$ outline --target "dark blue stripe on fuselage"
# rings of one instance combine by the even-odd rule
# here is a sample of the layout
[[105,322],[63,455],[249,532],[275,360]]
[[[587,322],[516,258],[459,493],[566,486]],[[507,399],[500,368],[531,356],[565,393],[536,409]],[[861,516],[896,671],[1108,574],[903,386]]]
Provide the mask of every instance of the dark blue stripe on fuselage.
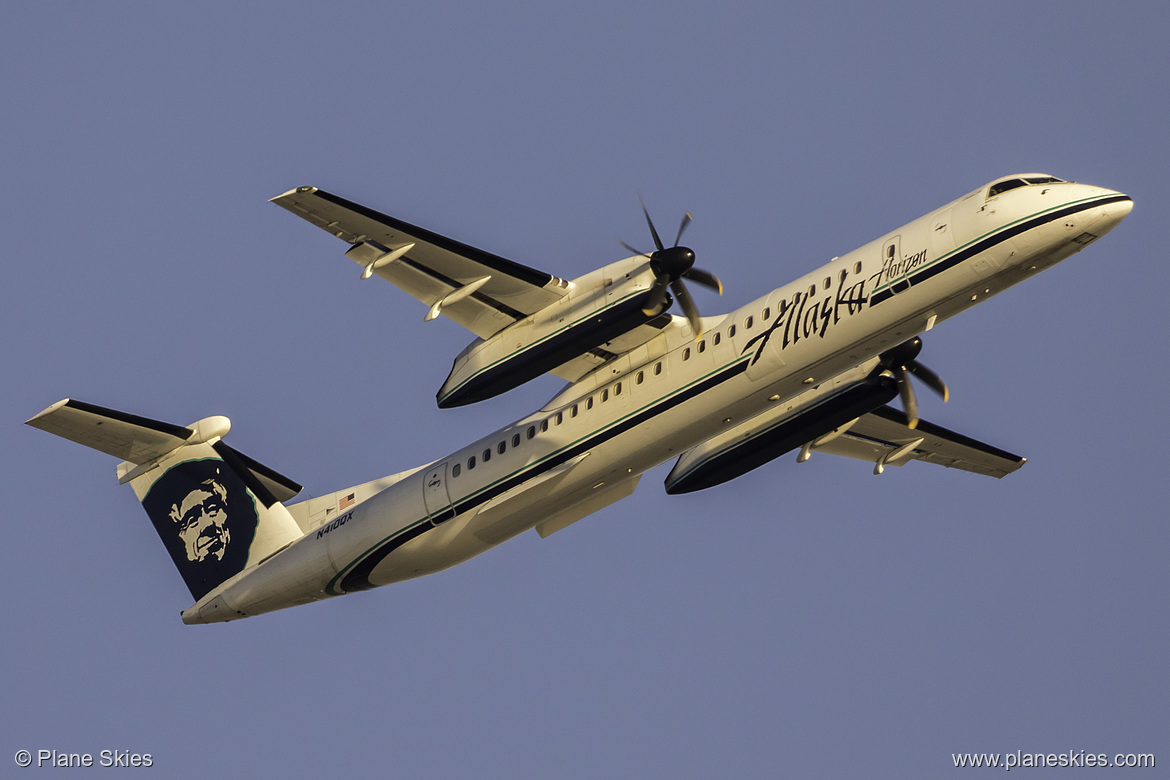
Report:
[[871,296],[870,305],[876,305],[894,296],[896,286],[898,293],[910,286],[921,283],[951,268],[976,255],[1029,230],[1076,213],[1107,204],[1132,200],[1127,195],[1116,195],[1070,206],[1010,226],[991,236],[984,238],[907,278],[898,280],[889,287]]
[[375,567],[395,550],[429,530],[437,524],[474,509],[531,479],[540,476],[601,445],[745,372],[749,361],[742,359],[733,365],[639,412],[528,467],[478,493],[461,500],[427,522],[417,523],[372,551],[341,579],[342,592],[370,589],[375,586],[369,582],[369,577]]

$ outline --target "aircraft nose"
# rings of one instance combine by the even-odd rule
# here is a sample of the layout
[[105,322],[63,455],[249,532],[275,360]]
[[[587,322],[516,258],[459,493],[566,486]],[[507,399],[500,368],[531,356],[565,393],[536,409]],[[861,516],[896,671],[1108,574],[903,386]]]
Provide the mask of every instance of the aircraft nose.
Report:
[[1128,196],[1123,196],[1124,200],[1118,202],[1115,206],[1114,214],[1119,221],[1129,214],[1133,208],[1133,200]]
[[1114,197],[1110,198],[1108,202],[1099,207],[1099,216],[1094,226],[1098,235],[1102,235],[1117,226],[1133,209],[1133,200],[1127,195],[1120,193],[1114,193]]

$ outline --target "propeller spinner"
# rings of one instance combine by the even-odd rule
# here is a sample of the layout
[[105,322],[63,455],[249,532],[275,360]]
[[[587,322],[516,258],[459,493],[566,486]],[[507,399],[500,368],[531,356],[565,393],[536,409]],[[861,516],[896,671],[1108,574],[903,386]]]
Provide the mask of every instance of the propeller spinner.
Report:
[[656,278],[643,307],[645,315],[655,315],[664,310],[667,304],[667,287],[674,294],[690,324],[696,339],[702,334],[700,314],[682,280],[685,278],[712,289],[722,296],[722,284],[714,274],[694,267],[695,253],[690,248],[679,245],[683,232],[692,220],[691,213],[686,213],[681,221],[673,247],[665,248],[643,201],[642,208],[657,250],[651,254],[640,251],[622,241],[618,242],[629,251],[649,259],[651,269]]
[[916,360],[922,348],[922,339],[915,337],[882,354],[880,358],[882,367],[892,373],[897,384],[904,411],[908,419],[908,428],[915,429],[919,423],[918,406],[913,388],[910,381],[910,374],[914,375],[946,402],[950,398],[947,386],[939,376]]

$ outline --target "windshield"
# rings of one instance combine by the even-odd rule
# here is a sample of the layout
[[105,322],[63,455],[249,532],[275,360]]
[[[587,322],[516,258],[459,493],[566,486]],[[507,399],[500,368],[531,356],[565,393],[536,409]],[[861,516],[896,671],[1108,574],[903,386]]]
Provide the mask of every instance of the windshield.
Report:
[[1056,177],[1045,175],[1032,175],[1005,179],[994,183],[989,187],[987,198],[991,198],[1010,190],[1025,186],[1055,183],[1060,183],[1066,181]]

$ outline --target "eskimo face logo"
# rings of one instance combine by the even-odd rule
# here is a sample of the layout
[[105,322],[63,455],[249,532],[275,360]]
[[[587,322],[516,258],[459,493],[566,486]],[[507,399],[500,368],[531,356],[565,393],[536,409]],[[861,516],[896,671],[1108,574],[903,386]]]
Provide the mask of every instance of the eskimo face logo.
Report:
[[179,463],[166,471],[150,488],[142,503],[163,542],[195,598],[199,598],[221,582],[243,570],[247,564],[259,519],[257,505],[243,481],[227,463],[215,457]]
[[188,561],[202,561],[211,556],[222,561],[231,537],[227,524],[227,490],[217,479],[208,479],[195,489],[189,492],[181,502],[172,505],[169,516],[178,526],[179,537],[183,541]]

